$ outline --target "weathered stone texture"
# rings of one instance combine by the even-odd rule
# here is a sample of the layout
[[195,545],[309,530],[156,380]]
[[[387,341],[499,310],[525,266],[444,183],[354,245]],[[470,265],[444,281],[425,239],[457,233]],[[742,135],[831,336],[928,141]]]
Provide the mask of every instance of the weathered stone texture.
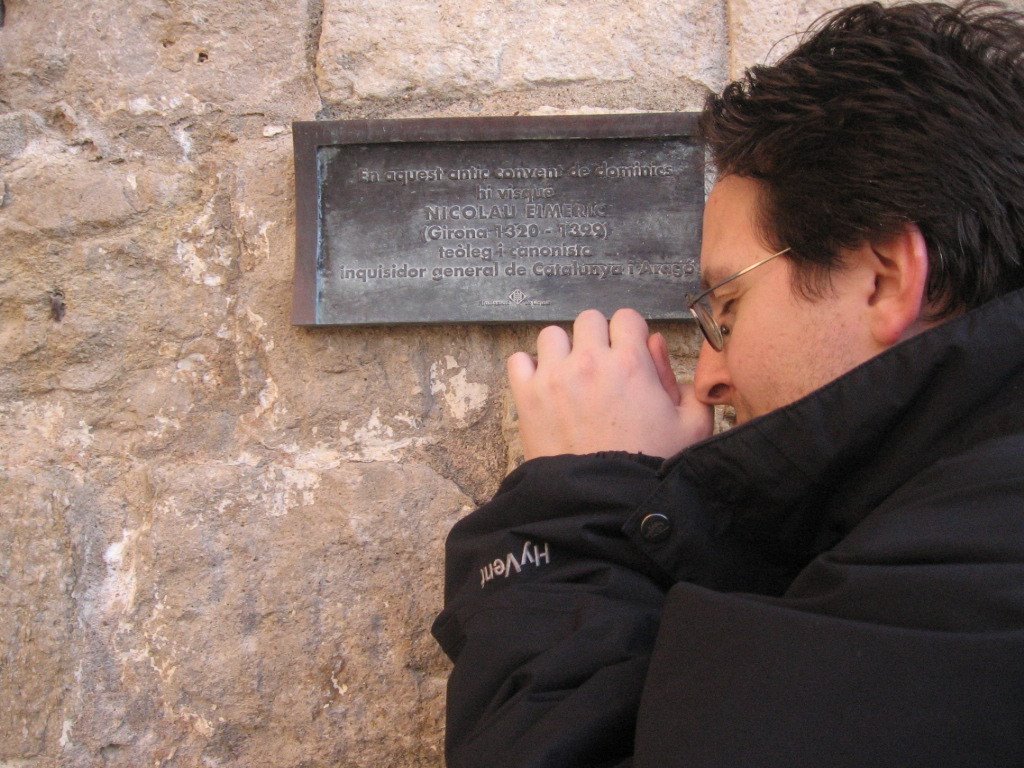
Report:
[[775,61],[796,44],[800,36],[811,24],[828,11],[855,4],[858,0],[804,0],[798,3],[782,3],[771,0],[727,0],[729,15],[729,79],[740,77],[748,67]]
[[[289,324],[295,209],[290,122],[325,117],[391,117],[698,108],[708,88],[721,87],[729,69],[728,41],[748,32],[727,27],[725,3],[553,2],[386,3],[333,0],[245,0],[238,2],[63,0],[8,3],[0,38],[0,687],[0,767],[441,766],[445,661],[428,632],[440,604],[443,539],[454,520],[488,496],[520,455],[502,361],[515,350],[532,348],[535,326],[300,329]],[[690,374],[699,336],[692,327],[663,324],[681,375]]]
[[[82,632],[85,682],[71,707],[65,754],[84,766],[101,753],[110,765],[132,766],[173,756],[172,765],[297,765],[364,764],[371,757],[382,764],[422,764],[434,756],[441,732],[437,715],[445,669],[424,632],[435,606],[442,532],[461,512],[466,500],[421,464],[348,465],[327,450],[286,460],[263,460],[247,455],[216,460],[167,462],[150,470],[143,481],[151,514],[122,529],[104,550],[92,584],[79,595],[90,626]],[[413,721],[420,742],[414,745],[410,736],[371,743],[390,728],[402,735]]]
[[451,106],[474,113],[508,114],[549,104],[572,111],[583,105],[610,108],[679,110],[698,106],[707,87],[720,87],[726,75],[724,6],[692,0],[671,5],[647,0],[564,2],[539,0],[517,3],[492,0],[393,3],[382,0],[363,2],[325,0],[322,41],[317,61],[323,95],[337,113],[377,115],[382,107],[404,114],[409,105],[429,103],[442,110]]
[[319,108],[310,61],[316,0],[290,0],[229,3],[206,0],[189,3],[170,3],[157,0],[123,3],[66,0],[58,2],[11,6],[3,32],[2,60],[7,104],[13,107],[42,110],[75,141],[91,142],[103,152],[163,152],[188,158],[196,157],[212,140],[252,134],[260,122],[286,122]]
[[[53,478],[34,473],[0,470],[0,494],[4,498],[5,517],[0,545],[0,685],[5,703],[0,709],[0,756],[11,755],[30,757],[47,753],[47,731],[60,731],[65,682],[74,660],[67,647],[72,628],[71,592],[74,578],[65,519],[67,498]],[[35,435],[22,435],[30,441]]]
[[635,0],[625,3],[605,1],[508,3],[494,0],[391,3],[384,0],[346,2],[326,0],[323,41],[319,57],[324,97],[333,101],[412,98],[428,94],[466,95],[526,89],[533,84],[616,82],[643,77],[664,80],[688,78],[704,84],[717,84],[722,79],[720,7],[696,1],[670,5]]

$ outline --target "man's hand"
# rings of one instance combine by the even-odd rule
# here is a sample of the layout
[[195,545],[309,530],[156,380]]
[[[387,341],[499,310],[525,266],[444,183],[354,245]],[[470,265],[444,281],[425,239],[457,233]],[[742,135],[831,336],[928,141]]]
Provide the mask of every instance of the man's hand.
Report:
[[524,352],[517,352],[508,359],[508,376],[518,412],[523,451],[526,459],[566,453],[579,454],[616,450],[666,457],[711,435],[713,424],[712,409],[696,400],[692,385],[679,385],[671,369],[665,339],[659,334],[650,335],[645,321],[635,310],[623,309],[616,312],[610,323],[596,310],[583,311],[575,320],[572,339],[558,326],[545,327],[537,337],[537,361]]

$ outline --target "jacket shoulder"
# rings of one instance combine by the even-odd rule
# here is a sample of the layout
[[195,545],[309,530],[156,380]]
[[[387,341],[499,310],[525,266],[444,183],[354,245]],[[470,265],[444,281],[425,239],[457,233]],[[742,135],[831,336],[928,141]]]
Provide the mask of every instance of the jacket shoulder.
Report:
[[1024,628],[1024,515],[1024,434],[991,439],[959,454],[936,461],[908,481],[873,510],[847,537],[809,564],[789,587],[785,598],[805,610],[882,625],[944,631],[992,631]]

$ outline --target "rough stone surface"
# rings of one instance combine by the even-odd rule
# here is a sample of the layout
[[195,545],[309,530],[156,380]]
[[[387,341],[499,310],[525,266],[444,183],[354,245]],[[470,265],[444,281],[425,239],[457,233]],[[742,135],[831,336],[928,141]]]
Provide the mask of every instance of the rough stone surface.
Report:
[[[765,35],[780,37],[804,24],[808,9],[687,1],[671,5],[644,0],[409,2],[306,0],[7,1],[0,41],[0,642],[0,767],[7,768],[441,766],[445,660],[428,633],[440,605],[443,538],[454,521],[488,496],[521,455],[502,362],[514,350],[531,348],[537,328],[530,326],[330,329],[295,329],[289,321],[295,231],[290,121],[329,118],[695,109],[740,60],[757,58]],[[690,376],[700,337],[692,326],[663,324],[680,375]]]
[[718,84],[724,75],[721,55],[725,40],[721,7],[694,0],[672,5],[634,0],[624,3],[607,0],[585,0],[581,2],[547,2],[540,0],[512,3],[490,0],[392,3],[382,0],[356,3],[328,1],[325,6],[323,41],[318,61],[324,82],[323,95],[332,101],[390,100],[444,94],[450,97],[523,90],[539,84],[610,83],[653,78],[667,82],[685,78],[701,84]]
[[615,109],[646,110],[675,110],[699,107],[707,88],[720,88],[726,75],[726,34],[724,5],[691,0],[671,5],[647,0],[585,0],[581,2],[537,0],[515,3],[493,0],[391,3],[386,0],[355,2],[325,0],[322,41],[317,58],[322,93],[333,116],[404,115],[430,105],[433,113],[494,114],[526,113],[546,104],[570,112],[586,105]]
[[804,0],[794,3],[781,3],[774,0],[727,0],[729,15],[729,79],[740,77],[747,67],[774,62],[797,43],[801,34],[821,16],[831,10],[856,4],[857,0]]

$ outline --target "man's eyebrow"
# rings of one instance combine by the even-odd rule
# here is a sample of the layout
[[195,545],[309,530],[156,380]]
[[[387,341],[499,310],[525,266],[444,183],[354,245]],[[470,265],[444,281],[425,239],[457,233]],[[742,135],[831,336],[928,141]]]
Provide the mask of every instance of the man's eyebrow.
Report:
[[701,272],[700,286],[702,291],[705,291],[726,279],[729,275],[721,268],[712,267]]

